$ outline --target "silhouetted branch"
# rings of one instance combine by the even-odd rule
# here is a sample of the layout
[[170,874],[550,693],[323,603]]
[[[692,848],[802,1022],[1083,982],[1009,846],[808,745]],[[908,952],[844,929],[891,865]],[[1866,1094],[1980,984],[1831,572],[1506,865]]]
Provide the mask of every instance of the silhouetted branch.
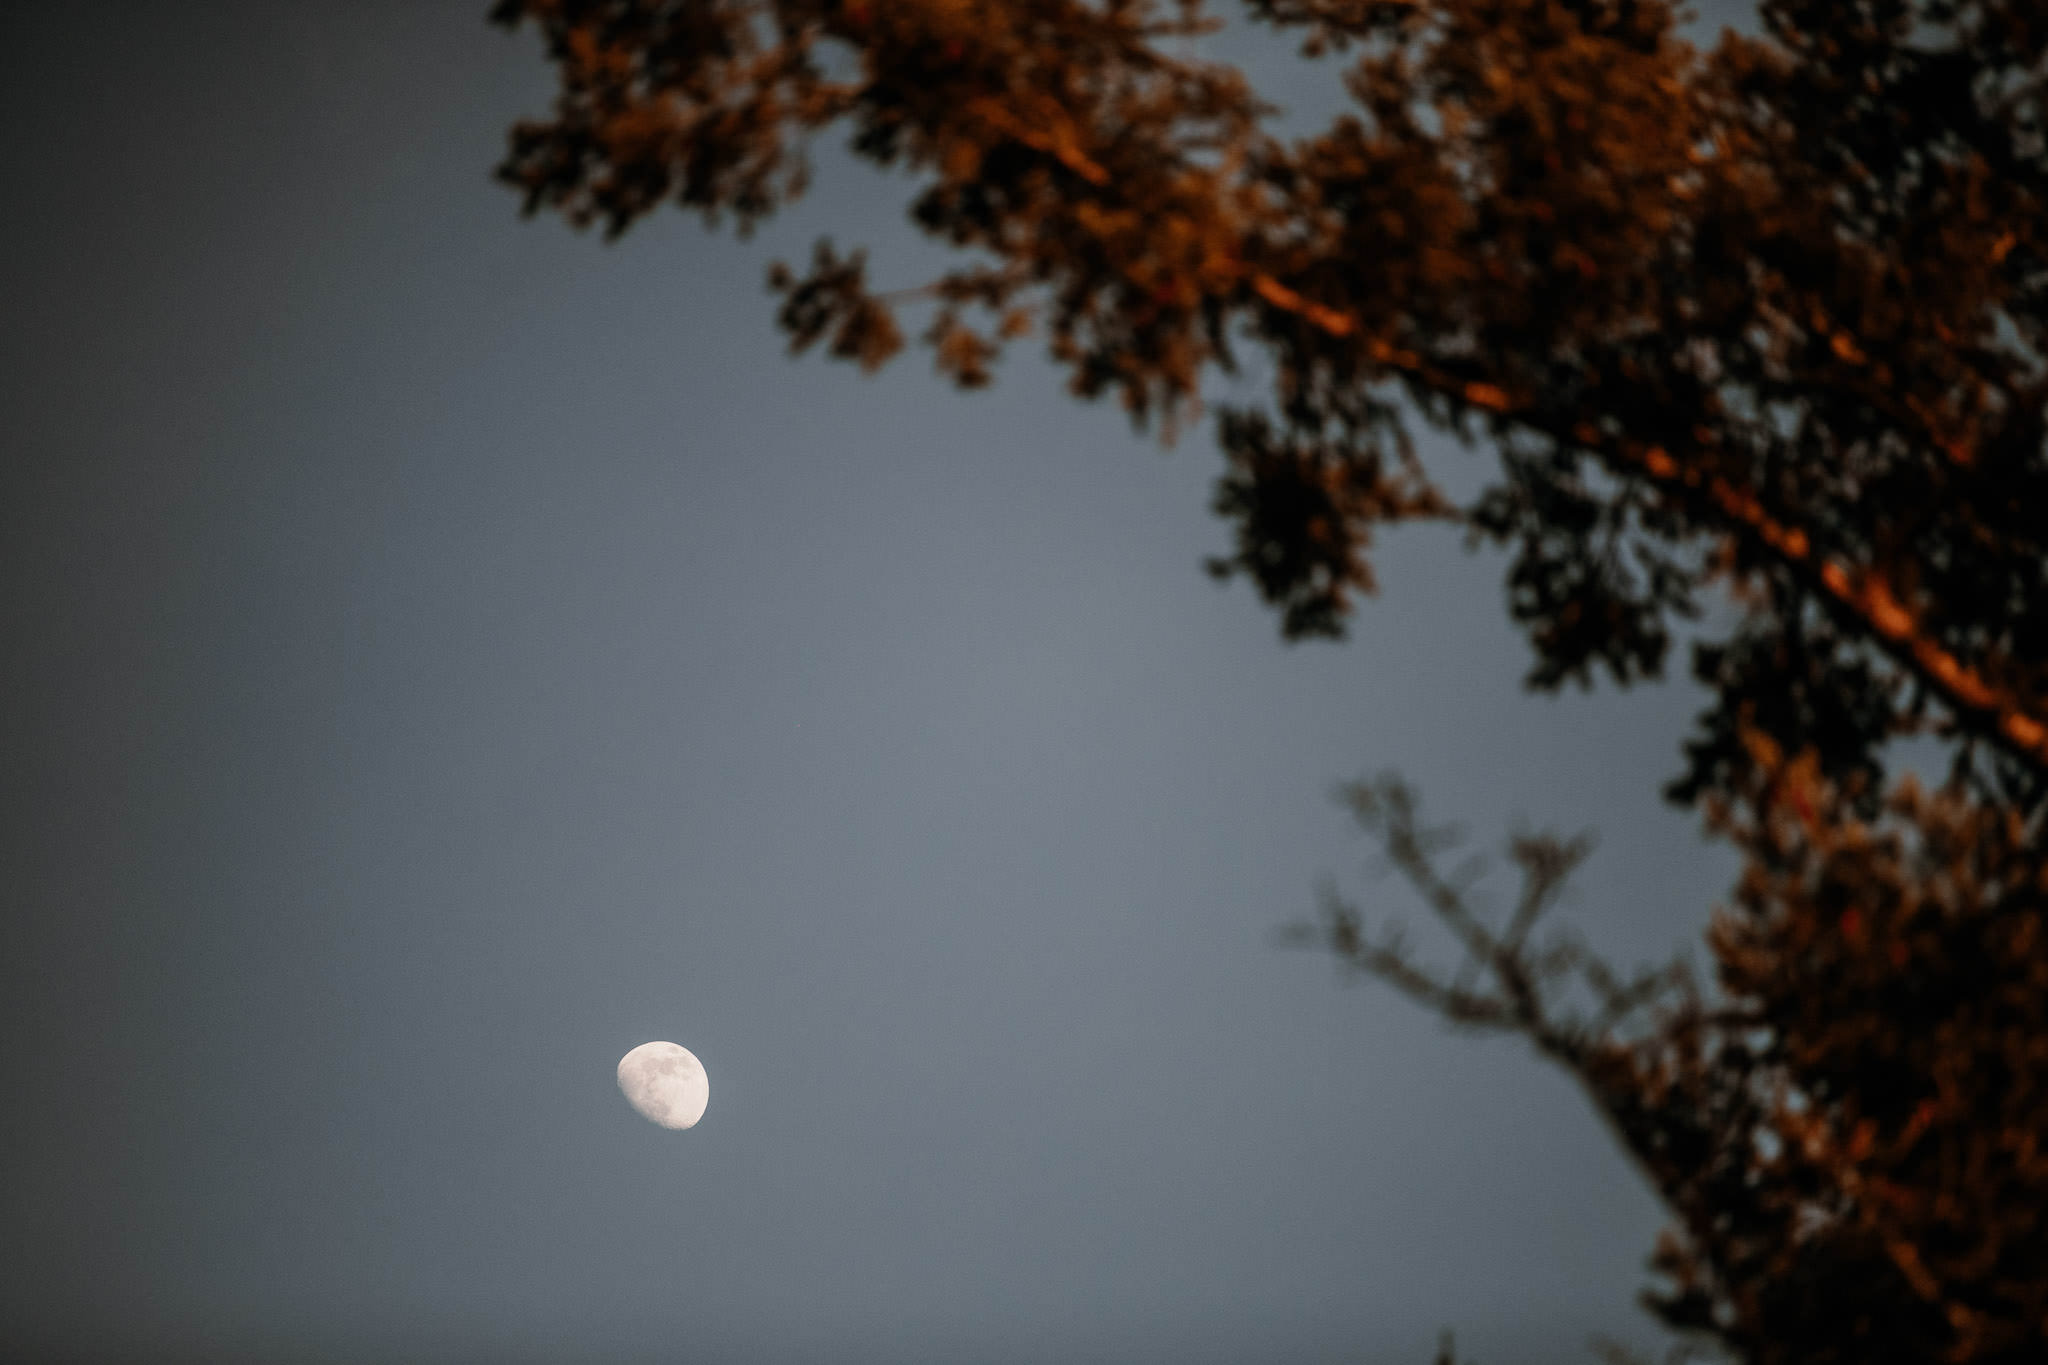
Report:
[[[1521,835],[1510,842],[1509,857],[1521,873],[1520,892],[1503,928],[1493,929],[1471,903],[1471,890],[1488,866],[1483,858],[1467,856],[1445,873],[1439,863],[1463,842],[1458,827],[1424,823],[1413,791],[1396,774],[1340,787],[1338,797],[1381,845],[1385,864],[1411,885],[1458,944],[1461,959],[1449,974],[1424,966],[1411,952],[1398,924],[1371,934],[1360,911],[1327,883],[1319,890],[1320,925],[1292,925],[1282,941],[1327,947],[1350,966],[1378,978],[1457,1025],[1524,1033],[1545,1053],[1576,1066],[1596,1047],[1667,996],[1689,993],[1689,979],[1678,963],[1622,977],[1567,932],[1536,946],[1530,940],[1539,923],[1557,903],[1572,872],[1592,850],[1592,839],[1584,834],[1565,840],[1542,834]],[[1593,998],[1590,1017],[1564,1003],[1576,985]]]

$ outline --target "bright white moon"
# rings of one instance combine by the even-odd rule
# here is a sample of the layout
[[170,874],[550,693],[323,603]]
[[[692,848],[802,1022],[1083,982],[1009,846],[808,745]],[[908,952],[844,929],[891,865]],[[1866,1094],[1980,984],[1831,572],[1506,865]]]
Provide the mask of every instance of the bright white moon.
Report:
[[668,1129],[687,1129],[697,1124],[708,1104],[708,1076],[698,1058],[685,1048],[671,1042],[655,1041],[636,1046],[621,1059],[617,1071],[618,1084],[628,1101],[642,1116]]

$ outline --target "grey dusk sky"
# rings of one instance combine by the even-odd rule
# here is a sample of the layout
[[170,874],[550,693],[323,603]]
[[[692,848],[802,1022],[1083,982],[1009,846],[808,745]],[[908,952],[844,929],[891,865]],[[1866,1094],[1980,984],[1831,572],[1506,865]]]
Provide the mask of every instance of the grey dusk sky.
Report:
[[[7,214],[0,222],[0,631],[0,1358],[94,1361],[1425,1362],[1445,1327],[1480,1365],[1586,1362],[1595,1332],[1648,1348],[1660,1339],[1634,1301],[1661,1213],[1570,1083],[1516,1043],[1467,1038],[1317,956],[1272,945],[1327,874],[1373,910],[1423,920],[1329,797],[1337,781],[1396,766],[1486,845],[1525,822],[1601,836],[1564,914],[1625,965],[1694,944],[1733,864],[1656,795],[1701,696],[1687,684],[1531,697],[1494,557],[1437,530],[1391,536],[1349,643],[1288,647],[1249,590],[1199,572],[1228,534],[1205,506],[1220,461],[1205,430],[1163,453],[1107,406],[1078,405],[1027,347],[984,395],[955,394],[912,352],[876,378],[783,351],[762,274],[827,231],[908,272],[928,257],[901,224],[902,188],[828,155],[815,197],[743,243],[669,212],[610,247],[518,209],[490,177],[508,124],[549,97],[538,41],[486,27],[477,4],[14,4],[0,18]],[[619,1056],[649,1038],[682,1042],[706,1062],[713,1099],[697,1129],[667,1133],[633,1114],[613,1084]],[[1479,478],[1492,457],[1437,444],[1454,480]]]

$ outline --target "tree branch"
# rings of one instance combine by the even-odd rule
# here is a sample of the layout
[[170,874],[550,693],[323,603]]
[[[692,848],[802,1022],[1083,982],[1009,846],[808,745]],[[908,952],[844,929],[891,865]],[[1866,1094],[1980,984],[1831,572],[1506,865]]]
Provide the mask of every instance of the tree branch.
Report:
[[[1962,723],[2037,770],[2048,774],[2048,721],[1934,640],[1881,575],[1818,556],[1806,531],[1775,519],[1754,497],[1723,478],[1682,463],[1661,446],[1604,435],[1588,423],[1566,425],[1491,384],[1457,378],[1377,338],[1363,340],[1371,360],[1421,386],[1491,412],[1559,442],[1581,446],[1622,472],[1638,475],[1684,502],[1711,508],[1771,552],[1807,586],[1864,627],[1881,649],[1940,697]],[[1261,273],[1251,278],[1251,288],[1271,305],[1296,314],[1332,337],[1350,339],[1359,330],[1352,317],[1309,300]]]
[[[1438,872],[1436,858],[1458,842],[1455,830],[1422,824],[1411,792],[1399,778],[1390,775],[1341,787],[1339,796],[1383,846],[1388,865],[1412,885],[1459,942],[1464,957],[1448,977],[1418,964],[1396,926],[1368,938],[1361,915],[1326,883],[1319,895],[1323,926],[1293,926],[1285,941],[1325,945],[1350,965],[1384,981],[1456,1025],[1521,1032],[1541,1049],[1579,1072],[1592,1049],[1681,982],[1675,967],[1644,972],[1625,982],[1569,936],[1533,952],[1527,940],[1540,919],[1556,902],[1570,874],[1592,847],[1584,836],[1566,842],[1536,834],[1515,839],[1511,852],[1523,875],[1521,893],[1503,931],[1492,930],[1472,906],[1457,876]],[[1559,1008],[1555,988],[1574,979],[1589,990],[1598,1009],[1589,1021]],[[1491,981],[1490,989],[1474,986],[1474,975]]]

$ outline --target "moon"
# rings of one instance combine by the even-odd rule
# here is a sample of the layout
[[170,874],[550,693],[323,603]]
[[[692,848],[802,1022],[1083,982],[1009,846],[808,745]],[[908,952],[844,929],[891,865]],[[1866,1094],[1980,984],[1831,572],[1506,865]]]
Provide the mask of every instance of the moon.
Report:
[[650,1121],[672,1130],[689,1129],[700,1120],[708,1104],[708,1077],[699,1059],[685,1048],[669,1041],[651,1041],[633,1048],[619,1062],[617,1072],[618,1085],[632,1107]]

